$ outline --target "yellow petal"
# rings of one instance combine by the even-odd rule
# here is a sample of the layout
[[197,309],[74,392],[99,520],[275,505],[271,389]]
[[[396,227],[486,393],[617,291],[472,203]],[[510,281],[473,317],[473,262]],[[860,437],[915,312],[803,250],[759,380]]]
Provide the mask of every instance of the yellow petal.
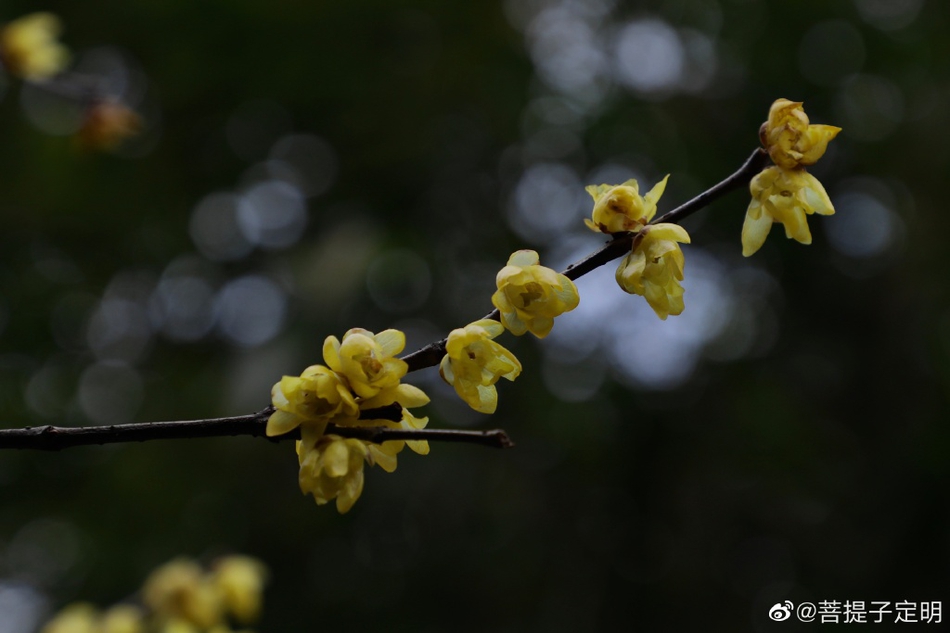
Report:
[[668,240],[690,244],[690,238],[686,230],[680,225],[669,223],[661,223],[659,224],[651,225],[648,229],[647,238],[658,240]]
[[748,257],[758,251],[764,243],[771,229],[773,221],[772,217],[766,213],[763,207],[759,201],[754,199],[749,205],[742,229],[741,240],[743,248],[742,253],[744,257]]
[[535,265],[539,265],[539,256],[536,251],[524,249],[514,252],[510,257],[507,263],[508,266],[516,266],[521,267]]
[[648,222],[655,215],[657,202],[664,192],[666,187],[669,176],[668,173],[662,180],[655,184],[653,188],[644,196],[644,200],[647,213],[645,218]]
[[813,164],[825,153],[828,143],[837,136],[841,129],[840,127],[825,125],[810,125],[804,134],[800,144],[804,149],[801,157],[798,162],[805,167]]
[[340,341],[334,336],[329,336],[324,340],[323,353],[324,360],[329,368],[337,372],[342,372],[343,370],[339,352],[341,345]]
[[266,436],[271,437],[282,435],[291,431],[299,426],[302,419],[296,415],[280,410],[276,410],[268,419],[266,430]]
[[398,330],[392,329],[387,329],[374,336],[382,351],[387,356],[394,356],[402,351],[405,347],[406,341],[404,333]]

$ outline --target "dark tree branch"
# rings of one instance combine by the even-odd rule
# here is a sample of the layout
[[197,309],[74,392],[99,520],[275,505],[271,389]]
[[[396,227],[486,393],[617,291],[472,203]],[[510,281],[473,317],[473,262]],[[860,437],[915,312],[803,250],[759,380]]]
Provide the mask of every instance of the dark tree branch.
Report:
[[[242,436],[265,437],[267,420],[274,411],[272,406],[248,415],[198,420],[160,422],[84,427],[61,427],[49,425],[44,426],[0,430],[0,449],[26,449],[54,451],[77,446],[147,441],[161,439],[186,439],[228,436]],[[377,443],[399,440],[420,440],[461,442],[506,449],[514,444],[503,430],[476,431],[424,429],[392,429],[381,426],[339,426],[330,424],[325,433]],[[402,409],[397,405],[363,412],[363,419],[399,421]],[[300,439],[299,429],[280,436],[266,438],[276,442],[291,439]]]
[[[769,158],[767,152],[760,148],[755,150],[737,171],[711,188],[673,210],[653,220],[649,224],[668,223],[677,223],[728,193],[749,183],[751,179],[767,165]],[[617,233],[604,247],[581,260],[569,266],[561,273],[574,280],[628,253],[632,245],[634,233]],[[408,364],[410,372],[439,364],[444,356],[447,338],[427,345],[401,358]],[[482,319],[499,320],[499,312],[496,308]]]
[[[75,446],[169,439],[179,439],[245,435],[266,438],[266,422],[275,409],[270,407],[249,415],[211,419],[85,427],[69,427],[45,426],[0,430],[0,449],[29,449],[54,451]],[[325,433],[377,443],[399,440],[423,440],[461,442],[500,448],[513,446],[511,440],[503,430],[476,431],[423,429],[419,430],[391,429],[381,426],[350,427],[330,424]],[[768,163],[768,153],[758,148],[735,173],[703,193],[651,222],[651,224],[679,222],[727,193],[747,184]],[[561,273],[574,280],[630,251],[635,234],[618,232],[599,250],[566,268]],[[403,357],[411,371],[438,365],[444,356],[447,339],[441,339]],[[400,405],[391,406],[362,412],[361,418],[368,420],[401,420]],[[299,439],[299,429],[280,436],[267,438],[272,441]],[[492,310],[484,319],[499,320],[499,310]]]

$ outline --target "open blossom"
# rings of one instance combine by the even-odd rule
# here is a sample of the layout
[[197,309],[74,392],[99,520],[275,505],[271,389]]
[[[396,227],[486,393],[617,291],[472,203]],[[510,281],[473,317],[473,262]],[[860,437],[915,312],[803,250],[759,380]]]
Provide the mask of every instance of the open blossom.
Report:
[[760,128],[760,139],[775,164],[785,169],[794,169],[814,164],[825,152],[828,144],[842,129],[838,127],[827,125],[812,125],[804,111],[801,102],[795,102],[785,99],[778,99],[771,106],[768,119]]
[[497,406],[497,393],[494,384],[502,377],[512,381],[521,373],[522,366],[515,356],[508,350],[492,340],[504,331],[504,326],[496,321],[483,319],[451,332],[446,343],[446,354],[440,363],[440,373],[445,381],[453,386],[460,397],[478,412],[493,413]]
[[354,328],[345,333],[341,342],[334,336],[327,337],[323,348],[324,360],[331,369],[345,377],[354,394],[364,398],[370,398],[376,395],[383,389],[396,386],[408,370],[407,364],[394,356],[405,348],[405,335],[400,331],[391,329],[375,334],[362,328]]
[[314,365],[306,369],[299,377],[285,376],[272,388],[272,402],[276,410],[268,420],[266,432],[268,436],[282,435],[294,429],[304,422],[313,422],[324,423],[339,415],[354,417],[358,416],[358,406],[347,385],[338,374],[324,366]]
[[499,271],[496,278],[497,290],[491,298],[493,305],[499,310],[502,324],[515,335],[521,335],[528,331],[540,338],[544,338],[552,330],[554,317],[576,308],[579,302],[579,296],[573,281],[551,269],[539,265],[539,256],[534,250],[520,250],[511,255],[505,267]]
[[743,255],[747,257],[756,252],[764,243],[774,222],[783,224],[787,237],[809,245],[812,239],[806,216],[812,214],[830,215],[834,213],[833,205],[821,183],[804,169],[788,170],[773,166],[766,169],[751,180],[750,187],[752,200],[748,208],[742,231]]
[[335,498],[337,510],[341,513],[348,512],[362,493],[364,482],[364,463],[369,454],[367,443],[357,439],[348,439],[333,435],[326,435],[311,443],[305,438],[297,443],[298,456],[300,463],[299,482],[303,494],[312,494],[318,505],[324,505]]
[[21,17],[5,25],[0,28],[0,59],[10,74],[29,80],[40,80],[47,79],[61,72],[69,61],[69,51],[56,40],[62,29],[60,19],[52,13],[38,12]]
[[631,179],[620,185],[593,185],[586,187],[586,191],[591,195],[595,203],[592,214],[592,219],[585,219],[585,224],[592,230],[605,233],[635,232],[650,221],[656,213],[656,205],[665,190],[669,174],[660,181],[644,196],[640,197],[638,184],[635,179]]
[[689,243],[690,239],[687,231],[677,224],[661,223],[644,228],[639,239],[635,240],[633,250],[625,256],[617,270],[616,277],[618,284],[628,293],[642,295],[660,318],[664,320],[670,315],[680,315],[684,308],[683,289],[679,282],[683,280],[684,256],[678,243]]

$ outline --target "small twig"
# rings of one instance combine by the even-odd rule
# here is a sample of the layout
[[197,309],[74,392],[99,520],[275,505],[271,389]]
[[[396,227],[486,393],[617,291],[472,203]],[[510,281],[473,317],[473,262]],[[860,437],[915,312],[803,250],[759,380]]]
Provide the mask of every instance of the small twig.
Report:
[[[673,210],[653,220],[649,224],[668,223],[677,223],[726,194],[749,183],[753,176],[761,171],[769,160],[767,152],[760,148],[755,150],[737,171],[719,183]],[[624,255],[629,252],[635,233],[617,233],[605,246],[581,260],[570,265],[560,273],[574,280]],[[401,358],[408,364],[410,372],[439,364],[444,356],[447,338],[427,345]],[[481,318],[495,320],[499,319],[498,309]]]
[[[171,421],[102,426],[76,427],[43,426],[0,430],[0,449],[23,449],[55,451],[78,446],[147,441],[161,439],[188,439],[227,436],[266,437],[266,422],[274,410],[272,406],[248,415],[198,420]],[[514,446],[504,430],[475,431],[426,429],[392,429],[381,426],[339,426],[330,424],[325,433],[377,443],[399,440],[423,440],[461,442],[500,448]],[[396,405],[362,412],[364,419],[398,421],[401,417],[400,407]],[[300,438],[299,428],[286,434],[268,438],[274,442]]]
[[[29,449],[54,451],[75,446],[169,439],[178,439],[244,435],[265,438],[267,420],[274,411],[272,406],[253,414],[212,419],[86,427],[69,427],[45,426],[0,430],[0,449]],[[326,433],[378,443],[394,440],[424,440],[461,442],[501,448],[514,445],[503,430],[480,431],[391,429],[383,426],[367,427],[338,426],[330,424]],[[768,154],[758,148],[735,173],[698,196],[650,223],[678,222],[729,192],[746,184],[767,164]],[[567,268],[561,273],[574,280],[629,252],[635,233],[619,233],[597,251]],[[446,338],[404,356],[410,372],[439,364],[445,353]],[[401,420],[401,409],[397,404],[362,412],[361,419]],[[274,441],[300,438],[299,429],[280,436],[267,438]],[[484,319],[499,320],[499,310],[492,310]]]

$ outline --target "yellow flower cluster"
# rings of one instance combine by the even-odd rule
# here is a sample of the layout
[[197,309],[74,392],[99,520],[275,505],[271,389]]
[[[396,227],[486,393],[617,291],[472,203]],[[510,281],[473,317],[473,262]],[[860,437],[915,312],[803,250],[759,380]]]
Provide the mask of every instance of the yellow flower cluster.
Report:
[[10,74],[28,80],[43,80],[55,76],[64,69],[70,58],[69,51],[56,40],[63,28],[60,21],[53,13],[39,12],[27,15],[12,21],[0,28],[0,60]]
[[621,262],[616,273],[617,282],[624,291],[643,296],[661,319],[680,314],[684,310],[683,289],[679,282],[683,279],[684,257],[678,243],[689,243],[690,239],[685,229],[675,224],[665,223],[649,225],[656,213],[656,204],[664,191],[669,178],[668,174],[644,196],[640,196],[637,181],[632,179],[620,185],[593,185],[585,188],[595,201],[591,219],[585,219],[585,224],[594,231],[612,234],[622,232],[636,233],[631,250]]
[[86,603],[77,603],[66,607],[44,626],[40,633],[230,633],[232,622],[244,625],[254,622],[260,615],[263,591],[267,573],[262,563],[251,557],[236,555],[218,559],[208,572],[192,560],[182,558],[176,559],[157,568],[146,580],[141,592],[143,607],[126,604],[117,605],[103,612]]
[[[407,409],[428,404],[429,399],[421,389],[400,382],[407,372],[407,364],[394,356],[406,347],[403,332],[391,329],[375,334],[364,329],[354,328],[345,333],[341,341],[333,336],[327,337],[323,347],[324,365],[309,366],[299,377],[285,376],[272,388],[272,401],[275,411],[268,420],[266,432],[268,436],[283,435],[299,427],[302,439],[297,442],[300,487],[304,494],[312,494],[317,504],[322,505],[335,499],[337,508],[343,514],[350,509],[363,491],[363,463],[376,464],[388,472],[395,471],[397,454],[407,445],[416,453],[427,454],[429,449],[427,441],[388,441],[380,445],[364,441],[323,434],[329,423],[339,426],[367,426],[410,429],[424,429],[429,418],[416,418]],[[397,403],[401,409],[401,420],[366,419],[367,412]]]
[[523,335],[527,330],[539,338],[547,337],[553,327],[554,318],[577,307],[579,300],[577,289],[571,280],[551,269],[539,265],[539,256],[534,250],[520,250],[511,255],[506,266],[499,271],[496,278],[497,290],[491,298],[493,305],[499,310],[502,324],[515,335]]
[[764,243],[773,223],[784,224],[787,237],[804,244],[810,244],[812,237],[805,217],[811,214],[832,215],[834,208],[824,188],[818,180],[806,172],[805,167],[813,164],[825,153],[828,144],[842,129],[834,126],[811,124],[800,103],[778,98],[771,106],[768,119],[760,129],[760,139],[775,165],[765,169],[750,182],[752,200],[748,208],[742,231],[743,255],[747,257],[759,250]]

